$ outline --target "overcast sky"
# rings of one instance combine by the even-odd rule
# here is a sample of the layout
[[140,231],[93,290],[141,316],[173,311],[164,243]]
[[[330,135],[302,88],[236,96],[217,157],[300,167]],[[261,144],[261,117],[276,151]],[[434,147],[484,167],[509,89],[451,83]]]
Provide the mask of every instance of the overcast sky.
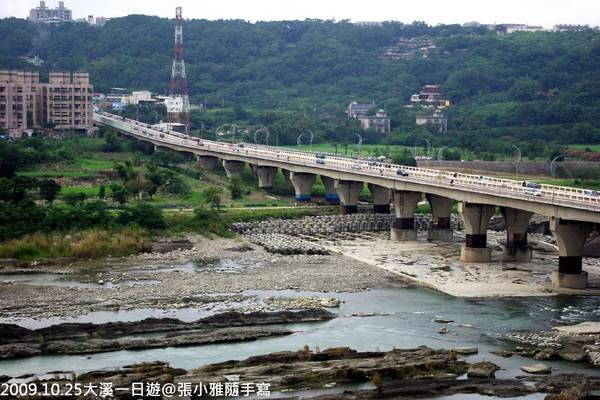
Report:
[[[430,25],[464,23],[474,21],[484,24],[496,24],[509,23],[535,25],[551,28],[557,24],[577,24],[595,27],[600,26],[600,0],[504,0],[500,1],[472,0],[430,0],[426,1],[404,0],[372,2],[353,0],[303,0],[299,1],[279,0],[229,0],[209,1],[187,0],[172,1],[142,0],[64,0],[65,7],[73,11],[73,19],[84,18],[88,15],[108,17],[120,17],[132,14],[142,14],[170,18],[175,18],[175,8],[181,6],[183,19],[240,19],[252,22],[260,21],[301,20],[308,19],[366,21],[397,21],[405,23],[416,21],[423,21]],[[12,17],[27,18],[29,10],[40,5],[40,0],[0,0],[0,18]],[[57,8],[59,0],[46,0],[46,8]]]

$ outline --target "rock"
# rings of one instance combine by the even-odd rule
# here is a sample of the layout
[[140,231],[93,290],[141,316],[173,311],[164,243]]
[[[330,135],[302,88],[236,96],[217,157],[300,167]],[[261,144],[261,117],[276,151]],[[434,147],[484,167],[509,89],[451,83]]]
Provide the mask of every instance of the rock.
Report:
[[557,360],[561,358],[559,354],[559,350],[554,348],[546,347],[547,348],[543,348],[534,355],[533,358],[537,360]]
[[478,348],[474,347],[455,347],[457,348],[452,348],[451,351],[460,354],[477,354],[478,352]]
[[535,364],[527,366],[522,366],[521,369],[525,372],[533,374],[550,374],[551,372],[551,368],[541,363],[537,363],[539,364]]
[[588,356],[591,364],[595,366],[600,366],[600,352],[598,351],[588,352]]
[[448,333],[449,331],[447,327],[443,327],[439,329],[438,332],[438,333],[443,334]]
[[563,360],[575,362],[580,362],[588,360],[588,353],[581,348],[577,348],[573,346],[568,346],[559,352],[559,355]]
[[383,316],[389,315],[390,314],[378,312],[359,312],[361,313],[356,313],[352,314],[352,316],[361,317]]
[[479,362],[472,364],[469,368],[467,372],[467,376],[470,377],[486,378],[490,378],[494,377],[496,371],[500,370],[501,368],[495,364],[491,362]]
[[566,389],[561,392],[561,395],[574,397],[578,399],[589,396],[592,391],[590,386],[587,381],[582,381],[573,387]]
[[339,299],[335,298],[323,298],[319,301],[321,302],[321,306],[326,307],[339,307],[339,306],[341,302]]
[[187,240],[180,240],[182,241],[162,242],[153,243],[151,247],[151,253],[166,253],[177,250],[188,250],[193,249],[194,245],[191,241]]

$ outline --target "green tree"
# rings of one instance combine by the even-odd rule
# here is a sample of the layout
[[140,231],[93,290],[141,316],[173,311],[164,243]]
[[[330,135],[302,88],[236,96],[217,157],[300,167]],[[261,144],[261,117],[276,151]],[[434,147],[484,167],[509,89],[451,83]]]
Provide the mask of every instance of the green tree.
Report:
[[85,201],[87,198],[87,194],[82,192],[77,193],[73,192],[74,193],[66,193],[62,194],[62,200],[67,204],[71,206],[81,206]]
[[41,198],[48,203],[52,204],[55,200],[60,192],[62,188],[60,184],[56,183],[53,179],[44,179],[39,182],[39,193]]
[[204,197],[206,203],[211,204],[209,205],[215,206],[219,209],[222,202],[222,189],[214,186],[206,187],[202,192],[202,196]]
[[235,175],[231,177],[228,187],[232,199],[240,199],[242,196],[243,191],[242,184],[242,180],[240,175]]
[[103,152],[120,152],[122,149],[122,140],[118,138],[117,133],[112,129],[104,134],[105,145],[103,147]]

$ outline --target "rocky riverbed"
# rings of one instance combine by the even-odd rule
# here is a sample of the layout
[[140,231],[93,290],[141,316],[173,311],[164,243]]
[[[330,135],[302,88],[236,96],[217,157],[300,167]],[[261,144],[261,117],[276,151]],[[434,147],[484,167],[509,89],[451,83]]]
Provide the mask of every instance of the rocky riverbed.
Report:
[[[341,233],[324,237],[303,237],[299,239],[326,251],[286,254],[271,251],[260,243],[266,238],[206,239],[192,236],[185,240],[156,247],[172,251],[94,262],[87,260],[62,260],[58,263],[43,260],[23,266],[11,260],[0,260],[1,283],[0,316],[8,323],[26,319],[70,318],[98,311],[134,310],[143,308],[166,310],[186,308],[197,311],[199,315],[220,315],[220,326],[208,326],[208,320],[200,318],[192,323],[167,319],[106,326],[74,325],[68,335],[64,325],[40,331],[19,329],[6,325],[0,328],[4,333],[14,329],[12,336],[4,334],[0,351],[3,357],[56,353],[81,354],[101,350],[144,348],[145,343],[157,347],[207,343],[219,338],[227,340],[252,340],[271,335],[288,335],[282,315],[291,322],[297,317],[315,321],[329,317],[323,307],[335,306],[335,294],[381,288],[399,287],[449,281],[450,275],[468,277],[467,282],[493,280],[500,287],[511,283],[525,289],[529,295],[553,295],[544,280],[532,282],[532,271],[539,272],[540,265],[509,268],[486,266],[491,273],[481,273],[483,265],[451,269],[436,267],[456,264],[457,252],[453,247],[427,243],[416,243],[404,248],[386,241],[385,233],[372,232],[352,234]],[[130,389],[132,381],[163,384],[196,384],[241,386],[244,382],[264,382],[274,392],[307,388],[335,389],[336,394],[319,398],[369,398],[380,395],[384,398],[429,398],[432,394],[465,393],[493,394],[503,397],[517,397],[533,392],[585,394],[600,389],[600,385],[593,376],[548,374],[536,375],[527,374],[514,380],[492,379],[497,366],[469,365],[461,356],[460,349],[435,350],[423,348],[363,354],[351,349],[302,349],[284,354],[266,355],[238,362],[205,366],[192,371],[174,369],[161,362],[124,366],[117,371],[100,371],[75,377],[67,371],[56,371],[55,378],[45,383],[62,385],[109,382],[115,387],[125,385]],[[600,338],[595,332],[559,334],[542,337],[509,335],[505,339],[520,344],[502,356],[517,354],[532,357],[534,363],[559,358],[597,364]],[[292,290],[322,293],[311,297],[258,297],[245,291]],[[58,274],[68,282],[60,284],[36,284],[23,279],[23,274],[49,274]],[[119,335],[148,331],[165,333],[162,338],[150,341],[120,340]],[[414,258],[429,260],[434,270],[415,279],[410,269],[415,267]],[[529,240],[552,258],[552,239],[541,233]],[[343,385],[357,382],[371,386],[367,389],[343,390]],[[501,242],[505,233],[489,233],[491,247]],[[435,379],[459,376],[470,371],[471,380]],[[587,270],[597,267],[595,260],[586,260]],[[130,390],[114,397],[134,398]],[[6,346],[23,345],[21,354]],[[403,268],[384,268],[380,265],[395,264]],[[276,329],[264,325],[277,322]],[[549,261],[548,270],[557,267]],[[590,279],[594,283],[598,276],[592,274]]]

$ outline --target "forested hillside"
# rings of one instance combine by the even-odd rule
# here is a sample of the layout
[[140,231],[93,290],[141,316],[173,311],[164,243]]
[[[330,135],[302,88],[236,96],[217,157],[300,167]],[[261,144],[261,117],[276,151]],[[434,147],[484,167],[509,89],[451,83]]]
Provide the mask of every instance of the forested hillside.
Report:
[[[359,132],[369,143],[423,145],[423,137],[437,146],[455,146],[478,153],[511,154],[509,144],[518,143],[525,157],[545,157],[562,150],[569,144],[600,144],[600,31],[517,33],[504,35],[486,28],[451,25],[428,26],[424,23],[387,22],[379,26],[358,26],[347,21],[338,22],[317,20],[248,23],[240,20],[185,20],[183,26],[184,53],[190,98],[193,104],[213,103],[217,109],[193,111],[192,127],[200,130],[200,120],[206,130],[228,123],[253,127],[267,126],[280,144],[294,144],[297,136],[308,128],[315,134],[315,142],[354,142],[353,132]],[[96,92],[107,92],[112,86],[168,94],[173,54],[174,20],[140,15],[110,20],[104,27],[89,26],[85,23],[71,23],[53,27],[13,18],[0,20],[0,69],[35,69],[19,57],[36,55],[45,61],[41,76],[52,70],[89,71]],[[439,85],[451,105],[443,111],[449,118],[447,134],[439,134],[436,127],[415,125],[415,115],[430,115],[434,110],[412,109],[404,107],[410,96],[429,84]],[[375,131],[362,133],[356,122],[346,117],[345,110],[350,101],[373,103],[391,116],[393,133],[383,135]],[[397,59],[385,59],[382,55],[389,52],[408,55]],[[418,51],[425,42],[429,49]]]

